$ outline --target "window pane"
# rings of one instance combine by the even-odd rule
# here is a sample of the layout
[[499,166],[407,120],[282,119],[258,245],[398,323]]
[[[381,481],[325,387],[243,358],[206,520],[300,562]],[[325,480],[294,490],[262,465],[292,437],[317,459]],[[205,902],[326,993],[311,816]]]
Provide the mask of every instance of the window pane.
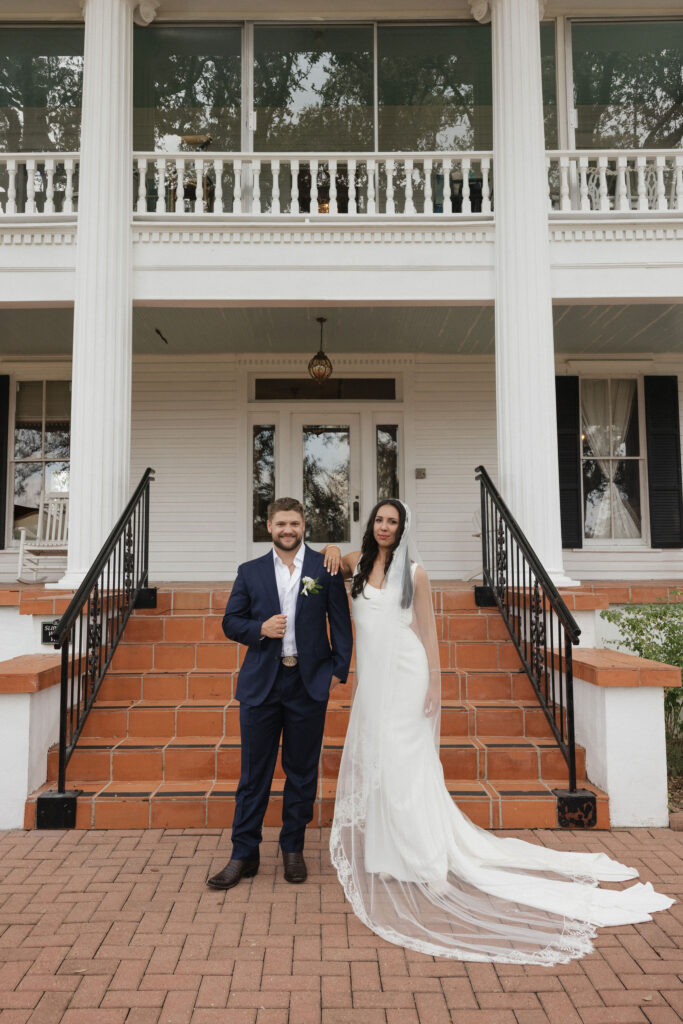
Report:
[[255,151],[293,150],[298,152],[371,150],[374,144],[373,101],[373,29],[369,26],[304,25],[300,26],[256,26],[254,34],[254,102],[257,119],[254,143]]
[[350,538],[350,435],[348,426],[303,426],[303,489],[306,526],[306,539],[315,542],[348,542]]
[[583,454],[586,457],[594,456],[600,458],[608,458],[610,454],[608,380],[581,380],[581,389],[582,438]]
[[253,541],[268,541],[270,537],[267,528],[267,511],[269,503],[275,499],[275,426],[253,426],[252,457],[252,477]]
[[322,382],[315,381],[310,378],[258,378],[255,382],[255,400],[299,400],[319,401],[324,400],[396,400],[396,382],[394,378],[342,378],[334,377]]
[[556,67],[555,32],[555,22],[543,22],[540,27],[541,56],[542,68],[542,87],[544,111],[545,143],[546,149],[558,149],[558,143]]
[[622,457],[639,455],[639,442],[637,388],[635,380],[612,380],[610,384],[612,413],[612,455]]
[[492,146],[492,78],[490,26],[470,25],[379,27],[378,35],[379,150],[413,151],[487,149]]
[[82,27],[22,28],[3,25],[0,37],[0,150],[15,152],[78,151],[80,144],[80,131],[83,63],[83,31]]
[[672,148],[681,146],[683,138],[683,106],[681,102],[681,79],[683,64],[683,20],[628,23],[611,22],[572,25],[572,40],[575,104],[578,115],[576,142],[579,148]]
[[14,482],[13,538],[19,539],[21,529],[26,529],[28,538],[34,538],[37,533],[38,507],[42,487],[43,475],[43,463],[20,463],[15,465]]
[[626,460],[612,463],[612,471],[614,475],[613,514],[613,534],[615,539],[636,539],[641,537],[640,477],[639,463],[637,460]]
[[377,470],[377,500],[399,497],[398,462],[398,427],[394,425],[383,425],[376,427]]
[[185,25],[181,28],[154,26],[136,29],[134,36],[134,149],[146,151],[197,150],[202,142],[187,136],[211,136],[210,149],[217,151],[240,151],[241,144],[241,29],[237,27],[192,27]]
[[610,539],[612,534],[611,517],[610,486],[607,477],[602,467],[608,467],[609,461],[584,460],[583,465],[584,516],[584,534],[587,539]]
[[46,494],[59,493],[69,493],[69,462],[50,462],[45,464],[45,490]]
[[46,386],[46,411],[45,454],[46,458],[57,459],[68,459],[70,451],[70,414],[71,394],[70,383],[66,381],[47,381]]
[[16,403],[16,416],[14,440],[14,459],[23,459],[40,458],[42,453],[43,401],[43,382],[21,382],[18,387]]

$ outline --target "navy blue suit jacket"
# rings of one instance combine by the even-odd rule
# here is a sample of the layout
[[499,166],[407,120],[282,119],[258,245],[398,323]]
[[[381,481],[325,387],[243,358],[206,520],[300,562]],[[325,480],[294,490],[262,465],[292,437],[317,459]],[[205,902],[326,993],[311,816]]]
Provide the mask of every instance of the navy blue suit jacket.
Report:
[[[296,605],[295,632],[300,674],[305,688],[311,698],[318,701],[327,701],[332,675],[346,681],[352,655],[353,641],[348,600],[341,573],[330,575],[324,567],[324,556],[305,545],[301,576],[316,578],[321,589],[317,594],[302,595],[300,584]],[[223,631],[227,637],[248,647],[239,675],[236,698],[245,705],[258,705],[265,700],[272,687],[281,663],[282,640],[260,636],[262,622],[281,612],[272,549],[266,555],[240,565],[227,605],[223,621]],[[331,647],[327,631],[327,619],[330,625]]]

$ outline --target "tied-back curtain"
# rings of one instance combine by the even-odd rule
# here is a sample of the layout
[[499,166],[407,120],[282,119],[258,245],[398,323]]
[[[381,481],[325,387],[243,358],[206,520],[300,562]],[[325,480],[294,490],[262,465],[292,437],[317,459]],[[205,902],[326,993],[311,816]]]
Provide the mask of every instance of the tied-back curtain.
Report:
[[619,464],[618,458],[611,457],[625,455],[625,442],[636,399],[636,386],[633,380],[615,380],[611,382],[611,436],[608,382],[604,380],[588,381],[582,382],[581,399],[583,433],[591,452],[606,483],[601,492],[594,491],[591,496],[591,535],[596,538],[635,539],[641,536],[638,520],[627,499],[615,482]]

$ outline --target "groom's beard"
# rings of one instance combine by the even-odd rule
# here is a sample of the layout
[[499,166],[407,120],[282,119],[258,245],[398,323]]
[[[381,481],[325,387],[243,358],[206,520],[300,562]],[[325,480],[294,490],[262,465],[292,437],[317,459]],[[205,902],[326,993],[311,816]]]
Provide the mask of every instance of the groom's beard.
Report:
[[291,551],[297,549],[301,544],[303,539],[301,536],[292,540],[288,540],[281,538],[277,538],[273,537],[273,543],[276,548],[283,551]]

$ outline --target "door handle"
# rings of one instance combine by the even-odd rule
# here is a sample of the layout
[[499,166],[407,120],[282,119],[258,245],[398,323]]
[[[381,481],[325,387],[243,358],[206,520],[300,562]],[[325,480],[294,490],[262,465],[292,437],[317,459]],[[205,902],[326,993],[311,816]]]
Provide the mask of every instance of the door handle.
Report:
[[357,495],[353,503],[353,521],[358,523],[360,516],[360,505],[359,498]]

